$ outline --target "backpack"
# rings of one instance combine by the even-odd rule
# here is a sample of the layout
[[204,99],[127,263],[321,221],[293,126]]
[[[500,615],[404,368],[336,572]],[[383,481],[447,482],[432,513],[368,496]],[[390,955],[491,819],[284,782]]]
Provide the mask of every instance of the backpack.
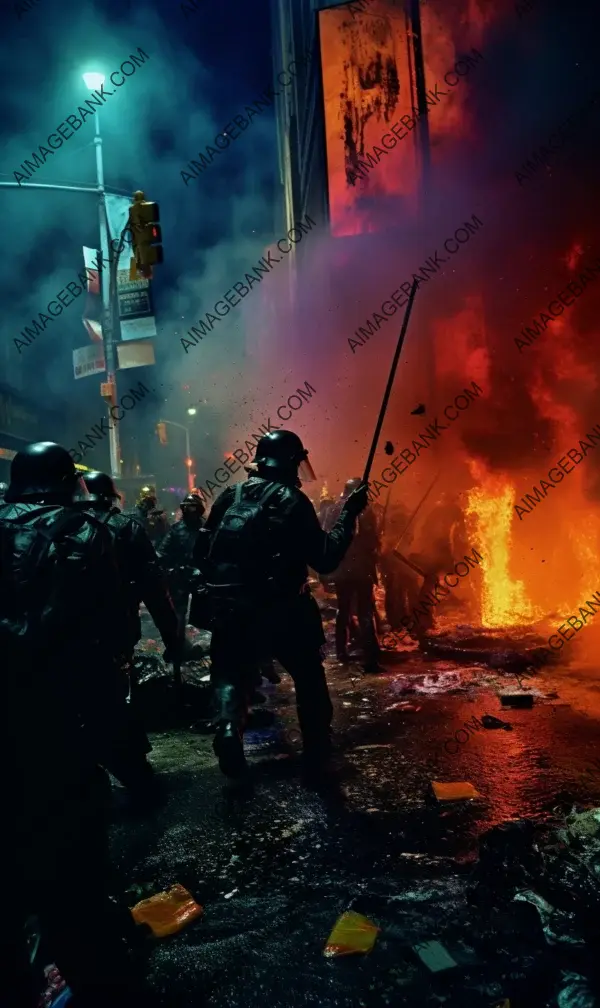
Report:
[[[0,522],[0,641],[3,653],[27,661],[40,657],[60,639],[65,627],[53,625],[53,615],[62,609],[60,597],[61,587],[47,563],[50,550],[70,527],[70,531],[77,531],[87,522],[98,525],[89,515],[69,510],[60,514],[49,527],[27,525],[33,514],[29,511],[6,523]],[[19,562],[15,570],[14,555],[17,542]],[[45,510],[54,510],[54,505]]]
[[211,600],[212,615],[236,615],[254,611],[260,602],[273,597],[275,589],[271,560],[271,545],[269,541],[269,528],[265,509],[269,500],[280,488],[280,484],[270,483],[257,500],[243,500],[244,482],[236,486],[234,499],[223,515],[218,526],[212,532],[205,565],[206,588]]

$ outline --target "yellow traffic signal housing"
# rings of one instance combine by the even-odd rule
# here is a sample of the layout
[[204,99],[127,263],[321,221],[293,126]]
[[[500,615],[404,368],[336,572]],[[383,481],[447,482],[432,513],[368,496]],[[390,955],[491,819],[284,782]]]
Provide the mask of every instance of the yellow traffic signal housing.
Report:
[[158,203],[146,201],[143,192],[137,191],[134,195],[134,204],[130,207],[128,224],[131,234],[136,266],[142,276],[151,276],[151,267],[163,262],[162,236],[159,222],[159,207]]
[[161,444],[168,444],[167,437],[166,424],[163,422],[158,422],[156,427],[159,440]]

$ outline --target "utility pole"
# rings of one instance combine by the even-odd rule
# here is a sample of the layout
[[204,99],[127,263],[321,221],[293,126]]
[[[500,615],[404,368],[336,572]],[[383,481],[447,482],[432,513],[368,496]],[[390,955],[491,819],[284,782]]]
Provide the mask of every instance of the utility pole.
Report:
[[111,408],[117,406],[117,356],[114,336],[115,320],[114,304],[116,293],[116,268],[113,269],[110,255],[109,232],[105,193],[102,142],[98,112],[95,109],[95,133],[94,140],[96,155],[97,189],[99,196],[99,219],[101,260],[103,264],[110,263],[108,277],[103,273],[104,265],[99,271],[102,296],[102,328],[106,373],[106,382],[101,382],[100,393],[106,403],[108,418],[111,474],[113,478],[121,478],[121,466],[119,428],[111,412]]

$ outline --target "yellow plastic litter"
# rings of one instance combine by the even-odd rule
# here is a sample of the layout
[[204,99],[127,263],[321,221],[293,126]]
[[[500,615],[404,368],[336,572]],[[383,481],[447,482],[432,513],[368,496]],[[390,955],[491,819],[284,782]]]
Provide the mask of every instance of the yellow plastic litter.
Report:
[[372,923],[365,917],[353,911],[346,911],[339,917],[328,939],[324,949],[324,956],[329,957],[348,955],[356,953],[366,953],[372,950],[377,936],[381,929]]
[[190,922],[203,914],[204,910],[200,905],[196,903],[191,894],[180,884],[176,884],[170,890],[158,893],[137,903],[131,910],[132,915],[137,924],[147,924],[155,937],[162,937],[177,933]]
[[432,781],[432,787],[436,798],[440,801],[444,801],[475,798],[481,797],[472,784],[465,782],[442,782]]

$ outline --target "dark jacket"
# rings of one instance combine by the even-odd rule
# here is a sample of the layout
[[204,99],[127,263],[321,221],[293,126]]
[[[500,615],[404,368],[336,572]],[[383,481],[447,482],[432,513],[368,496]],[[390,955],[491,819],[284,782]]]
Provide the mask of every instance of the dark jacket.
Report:
[[[356,520],[356,529],[353,541],[339,566],[333,571],[331,580],[335,582],[367,577],[376,578],[376,565],[379,559],[380,545],[376,516],[369,506]],[[343,508],[344,500],[338,500],[327,512],[325,528],[330,530],[338,520]]]
[[193,557],[197,536],[204,524],[203,519],[198,526],[192,527],[187,525],[183,518],[172,526],[163,540],[158,552],[168,580],[169,588],[175,595],[186,595],[190,593],[198,574]]
[[127,593],[127,607],[129,631],[126,651],[131,651],[141,638],[141,625],[139,613],[140,601],[146,606],[166,646],[171,647],[177,639],[177,619],[158,556],[150,538],[135,518],[113,507],[109,512],[97,512],[93,505],[87,507],[98,519],[104,522],[113,534],[119,567]]
[[[281,483],[266,505],[269,540],[271,544],[270,556],[265,558],[266,568],[275,573],[275,580],[282,597],[297,596],[308,580],[308,566],[319,573],[329,573],[339,565],[352,540],[355,520],[345,511],[328,534],[322,530],[314,508],[307,496],[298,488]],[[228,507],[233,503],[236,488],[228,487],[213,504],[205,526],[198,537],[194,554],[195,564],[201,569],[206,554],[208,536],[216,529]],[[244,482],[243,500],[257,500],[272,483],[255,475]]]
[[[5,778],[5,800],[19,828],[26,832],[53,812],[60,815],[65,804],[75,800],[94,761],[80,727],[92,707],[115,688],[116,673],[110,661],[116,643],[126,635],[122,587],[111,535],[93,517],[74,509],[57,505],[5,504],[0,507],[0,634],[2,638],[2,693],[3,729],[0,735],[0,757],[11,766]],[[59,531],[44,560],[37,563],[34,576],[26,568],[27,550],[22,527],[48,529],[62,516],[68,516],[68,524]],[[24,662],[14,635],[15,627],[39,616],[41,621],[33,660]]]
[[138,505],[130,512],[126,512],[127,516],[135,519],[144,529],[155,548],[159,546],[169,529],[169,524],[166,512],[157,508],[148,511]]

